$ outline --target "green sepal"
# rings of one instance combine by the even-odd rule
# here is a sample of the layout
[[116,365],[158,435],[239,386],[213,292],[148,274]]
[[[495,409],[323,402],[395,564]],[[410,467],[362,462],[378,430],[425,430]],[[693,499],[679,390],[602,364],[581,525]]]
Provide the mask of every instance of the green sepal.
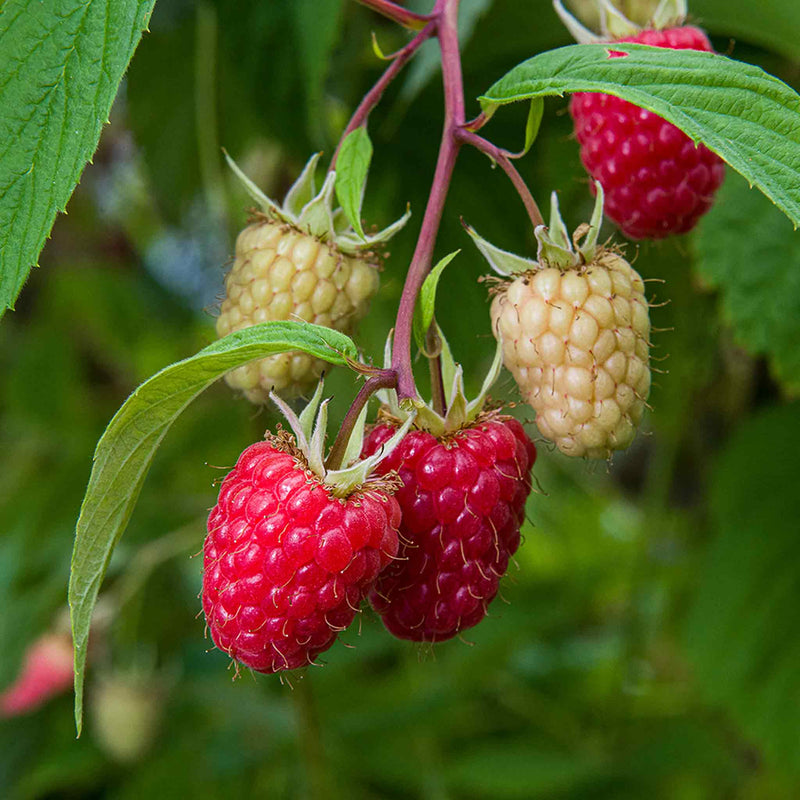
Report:
[[536,227],[534,232],[538,244],[537,261],[530,260],[496,247],[481,237],[470,226],[465,226],[469,234],[494,271],[505,277],[509,277],[531,271],[552,267],[564,270],[590,263],[594,260],[598,250],[597,244],[603,217],[604,195],[602,186],[596,181],[596,199],[590,223],[579,226],[570,241],[567,229],[561,216],[556,191],[551,194],[551,214],[549,227],[542,225]]
[[543,98],[532,98],[526,123],[525,140],[523,150],[517,155],[521,157],[528,153],[538,135],[543,117],[544,111],[544,102]]
[[443,271],[460,251],[459,249],[442,258],[433,268],[423,282],[415,309],[413,321],[413,333],[418,347],[424,354],[426,351],[426,336],[434,317],[436,294],[439,280]]
[[325,455],[328,421],[328,406],[330,398],[322,399],[324,381],[320,381],[311,400],[299,417],[286,402],[273,392],[269,397],[281,412],[295,437],[295,445],[302,454],[310,470],[338,497],[345,497],[366,482],[377,466],[391,453],[414,422],[415,414],[410,414],[405,424],[378,452],[367,458],[360,460],[368,407],[364,406],[347,441],[341,469],[333,470],[325,468]]
[[686,19],[688,14],[688,5],[686,0],[661,0],[656,10],[651,17],[651,26],[659,31],[670,27],[682,25]]
[[[416,421],[416,414],[412,411],[401,425],[388,441],[384,443],[376,453],[339,470],[330,470],[326,472],[325,483],[331,486],[334,494],[338,496],[345,496],[357,487],[364,484],[370,475],[385,458],[397,447]],[[361,429],[363,437],[363,425]]]
[[[462,367],[454,361],[451,349],[442,331],[437,324],[436,329],[441,345],[440,357],[447,410],[445,415],[441,415],[419,397],[400,403],[394,390],[385,389],[378,392],[378,397],[393,417],[407,421],[411,416],[415,417],[415,427],[429,432],[438,437],[449,434],[469,425],[482,413],[490,390],[499,376],[502,368],[502,345],[500,340],[491,366],[484,380],[480,393],[472,400],[468,402],[465,392]],[[392,333],[390,333],[385,346],[385,365],[391,366]]]
[[594,0],[599,12],[601,32],[606,39],[617,39],[625,37],[637,35],[642,29],[629,19],[609,0]]
[[538,269],[539,265],[534,261],[501,249],[492,244],[479,235],[471,226],[465,225],[465,230],[469,234],[480,251],[489,263],[492,269],[501,276],[507,277]]
[[371,34],[372,51],[379,60],[389,61],[387,60],[392,60],[392,56],[385,55],[383,51],[378,42],[376,33],[373,31]]
[[303,169],[300,175],[288,191],[284,201],[283,207],[287,215],[299,217],[304,207],[308,205],[317,194],[315,176],[317,167],[321,157],[322,153],[314,153]]
[[363,242],[367,239],[360,220],[367,177],[373,151],[372,145],[366,127],[362,126],[354,130],[344,139],[336,161],[336,170],[335,189],[337,198],[348,221]]
[[659,30],[683,24],[686,18],[688,10],[686,0],[661,0],[652,12],[648,10],[654,6],[655,0],[643,0],[643,13],[635,15],[643,24],[639,24],[624,14],[609,0],[594,0],[594,5],[598,15],[600,30],[599,35],[585,27],[576,17],[566,10],[561,0],[553,0],[554,9],[562,22],[577,42],[584,44],[589,43],[598,43],[638,35],[645,27]]
[[[315,174],[321,155],[317,153],[311,156],[298,178],[288,192],[281,207],[267,196],[246,175],[226,152],[225,156],[229,165],[246,190],[267,217],[287,224],[331,244],[344,253],[352,255],[386,242],[406,224],[411,213],[408,207],[402,217],[378,233],[365,236],[360,223],[361,200],[366,182],[366,169],[360,178],[361,166],[353,167],[351,186],[343,191],[348,199],[347,207],[334,207],[337,179],[335,169],[328,172],[320,190],[316,190]],[[362,158],[364,150],[355,149],[352,154],[357,159]],[[358,229],[354,228],[351,217],[358,220]],[[355,202],[350,200],[357,195]]]

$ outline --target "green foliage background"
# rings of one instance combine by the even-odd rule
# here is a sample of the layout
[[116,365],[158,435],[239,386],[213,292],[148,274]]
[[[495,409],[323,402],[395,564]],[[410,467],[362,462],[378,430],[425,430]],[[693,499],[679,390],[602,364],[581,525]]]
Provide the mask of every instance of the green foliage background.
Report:
[[[243,674],[236,682],[197,618],[204,516],[216,497],[214,482],[274,420],[216,384],[191,406],[166,437],[112,564],[105,590],[125,600],[89,670],[86,733],[77,742],[67,695],[25,718],[0,721],[0,786],[8,799],[263,796],[274,798],[626,798],[779,800],[800,795],[800,673],[797,669],[800,560],[796,502],[800,454],[800,361],[800,239],[779,211],[731,174],[713,210],[693,236],[629,249],[655,297],[656,356],[668,355],[653,391],[644,434],[609,466],[570,461],[541,445],[524,544],[489,618],[466,637],[426,651],[391,639],[371,612],[302,681]],[[344,0],[223,3],[159,0],[94,157],[13,311],[0,324],[0,687],[12,681],[25,648],[63,607],[74,527],[96,440],[132,389],[162,367],[213,341],[213,315],[236,231],[244,224],[248,202],[223,168],[221,145],[273,196],[280,197],[315,147],[330,153],[347,116],[382,68],[369,45],[373,29],[385,53],[402,45],[406,37],[370,12]],[[367,224],[386,225],[410,202],[416,215],[391,247],[378,299],[358,341],[377,360],[392,321],[432,175],[441,124],[441,90],[431,53],[425,51],[387,95],[369,126],[375,152],[365,206]],[[504,175],[477,153],[465,151],[459,159],[436,256],[463,249],[442,276],[438,318],[476,389],[493,352],[485,288],[476,281],[487,270],[462,230],[460,215],[504,249],[531,253],[531,234],[523,208]],[[539,9],[515,0],[463,0],[466,97],[475,98],[518,62],[569,40],[547,2]],[[723,53],[736,35],[733,53],[800,88],[800,21],[794,1],[695,0],[690,8]],[[134,670],[150,676],[164,716],[152,748],[133,764],[118,764],[105,749],[91,710],[101,675]],[[563,99],[547,100],[540,136],[520,166],[541,204],[555,188],[570,227],[588,218],[591,203]],[[520,147],[526,108],[499,111],[485,131],[498,144]],[[340,416],[357,388],[353,376],[339,369],[328,380]],[[497,394],[513,400],[514,384],[506,375]]]

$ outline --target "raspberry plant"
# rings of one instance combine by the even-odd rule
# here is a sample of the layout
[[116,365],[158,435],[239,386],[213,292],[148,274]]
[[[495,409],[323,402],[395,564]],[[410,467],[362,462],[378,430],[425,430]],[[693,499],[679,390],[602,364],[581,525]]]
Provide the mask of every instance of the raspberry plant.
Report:
[[[605,459],[634,442],[646,406],[651,378],[651,325],[643,281],[622,241],[600,237],[603,211],[629,239],[646,239],[686,233],[711,208],[727,162],[796,224],[800,219],[797,94],[758,68],[715,53],[702,31],[686,24],[681,3],[643,3],[643,31],[630,31],[629,21],[608,2],[596,2],[599,38],[554,4],[582,43],[532,55],[484,91],[470,119],[465,98],[458,26],[459,0],[438,0],[415,12],[388,0],[359,0],[406,33],[399,50],[387,57],[386,71],[353,109],[317,189],[322,157],[311,157],[280,204],[269,198],[248,175],[249,167],[228,161],[256,205],[239,235],[216,325],[220,340],[156,373],[131,394],[100,439],[77,527],[70,590],[75,656],[76,713],[79,727],[90,619],[109,562],[134,508],[152,459],[169,427],[197,395],[221,377],[255,406],[279,404],[294,433],[274,428],[246,449],[224,482],[207,522],[201,601],[212,641],[239,664],[261,672],[282,672],[312,664],[354,620],[367,599],[394,636],[427,643],[449,639],[477,625],[491,610],[509,561],[518,550],[535,459],[533,423],[546,461],[571,456]],[[528,219],[528,253],[516,255],[480,237],[484,220],[467,217],[465,226],[502,280],[486,281],[491,310],[468,324],[497,338],[497,356],[486,377],[466,342],[454,340],[457,365],[436,314],[437,285],[446,266],[451,280],[472,255],[436,252],[442,224],[459,213],[450,191],[461,169],[475,169],[460,153],[475,148],[505,173]],[[404,68],[422,64],[438,47],[444,93],[443,132],[426,204],[376,234],[370,227],[374,214],[365,199],[377,107]],[[3,302],[10,307],[58,209],[63,207],[100,132],[97,125],[69,146],[55,191],[37,191],[36,170],[20,168],[30,148],[8,170],[18,176],[3,204]],[[521,167],[544,159],[536,136],[553,112],[543,98],[568,94],[582,160],[596,183],[580,185],[586,203],[596,194],[595,213],[570,236],[558,212],[558,197],[576,193],[566,180],[542,189],[554,191],[553,212],[547,225]],[[381,368],[365,356],[377,342],[352,339],[378,290],[380,270],[388,282],[404,283]],[[330,364],[364,379],[329,443],[324,420],[311,427],[321,402],[320,375]],[[515,153],[488,138],[501,107],[518,101],[530,104],[522,152]],[[519,385],[517,420],[487,395],[495,391],[501,360]],[[141,3],[117,26],[134,44],[151,8]],[[392,235],[416,241],[407,263],[385,253]],[[27,202],[38,225],[21,232],[7,209]],[[114,89],[134,46],[126,42],[111,67]],[[95,115],[106,116],[113,95],[105,84],[95,103]],[[374,396],[383,407],[365,435],[365,417]],[[476,398],[467,401],[465,383],[484,385]],[[530,503],[533,519],[548,496]],[[397,197],[395,215],[403,214],[407,198]],[[55,136],[46,118],[43,135]]]
[[[769,128],[769,116],[796,105],[796,96],[784,85],[754,68],[712,53],[651,47],[639,43],[589,44],[543,53],[513,69],[485,92],[478,117],[467,120],[458,37],[458,0],[438,0],[429,14],[415,13],[387,0],[362,0],[364,4],[415,33],[353,113],[332,160],[322,190],[314,195],[315,157],[280,207],[264,196],[236,165],[232,165],[267,216],[255,233],[249,227],[240,242],[263,234],[263,258],[252,253],[233,267],[219,325],[220,334],[235,330],[188,361],[166,369],[137,391],[118,414],[101,441],[78,527],[70,591],[76,640],[76,680],[78,713],[88,619],[104,566],[129,515],[157,441],[188,400],[203,386],[224,373],[253,400],[264,401],[264,391],[304,383],[312,374],[310,357],[350,365],[368,378],[344,421],[328,461],[339,462],[372,392],[389,388],[399,409],[423,408],[412,365],[413,334],[431,369],[431,412],[417,415],[417,429],[440,435],[435,420],[452,415],[456,395],[447,396],[442,359],[444,336],[435,323],[434,306],[439,267],[426,282],[452,176],[462,147],[473,146],[501,167],[520,196],[541,243],[538,263],[524,262],[530,284],[558,283],[558,271],[575,268],[592,297],[610,304],[614,317],[598,319],[587,310],[564,328],[555,320],[558,303],[573,304],[561,288],[539,301],[551,306],[542,331],[526,331],[528,304],[522,300],[503,312],[503,299],[517,294],[513,286],[497,298],[494,329],[524,394],[536,410],[539,430],[566,454],[602,457],[631,442],[648,390],[647,355],[649,327],[641,281],[621,257],[594,253],[602,210],[602,192],[583,247],[574,252],[556,212],[548,234],[538,206],[513,162],[532,147],[543,112],[542,96],[570,91],[601,91],[655,112],[738,169],[796,220],[799,205],[784,181],[797,153],[782,154],[780,137]],[[390,357],[382,370],[360,362],[352,340],[325,327],[301,321],[310,315],[300,310],[307,287],[294,289],[294,274],[302,260],[290,235],[304,234],[329,267],[347,272],[335,289],[353,305],[372,292],[359,284],[354,296],[346,295],[351,265],[346,254],[370,247],[382,239],[366,237],[359,218],[372,148],[365,128],[386,87],[422,44],[433,37],[439,42],[444,89],[444,130],[432,184],[399,304]],[[226,577],[217,568],[227,558],[217,528],[231,523],[213,511],[206,553],[205,608],[215,642],[246,664],[269,672],[306,663],[331,644],[338,628],[348,623],[369,584],[355,584],[351,597],[346,574],[358,552],[351,546],[349,561],[334,568],[319,554],[313,563],[341,584],[333,622],[324,618],[327,609],[313,602],[307,610],[317,621],[292,639],[290,607],[265,621],[262,599],[223,601],[227,579],[233,590],[246,575],[269,581],[266,540],[255,532],[271,518],[267,512],[247,517],[240,562]],[[421,620],[388,623],[391,631],[422,625],[424,639],[446,638],[478,621],[496,590],[494,584],[472,590],[471,576],[461,575],[447,611],[438,614],[435,599],[420,601]],[[490,142],[480,133],[500,105],[528,99],[531,105],[523,152],[516,155]],[[147,405],[148,388],[161,405],[167,379],[172,412],[153,415],[153,433],[130,435],[130,424]],[[295,316],[300,321],[274,322],[260,302],[262,280],[287,293],[287,308],[275,318]],[[498,577],[518,544],[504,523],[492,525],[498,562],[488,567]],[[730,103],[741,110],[735,139],[730,136],[728,115],[710,111],[707,94],[718,82]],[[407,586],[402,576],[372,577],[378,611],[388,615],[394,592]],[[590,354],[590,369],[578,356],[561,364],[549,351],[572,337],[580,352]],[[442,592],[440,582],[428,583],[422,564],[418,575],[408,575],[412,593]],[[122,443],[138,456],[118,473],[119,455],[105,461]],[[584,343],[581,321],[595,320],[600,336]],[[254,371],[248,364],[256,353],[272,353],[265,365],[283,364]],[[513,474],[526,483],[531,456],[517,460]],[[294,565],[274,588],[299,580],[303,564]],[[324,532],[318,531],[309,543],[310,552],[322,547]],[[122,482],[123,504],[105,485]],[[245,609],[253,608],[258,620],[244,624]],[[519,499],[508,519],[519,525]],[[402,458],[395,463],[400,475],[408,468]],[[221,621],[240,616],[225,632]],[[200,378],[194,361],[208,363]],[[282,528],[271,546],[282,548]],[[308,469],[307,453],[295,468]],[[143,458],[138,441],[150,443]],[[433,603],[431,622],[423,607]],[[342,209],[332,209],[334,191]],[[452,435],[471,424],[466,418]],[[620,333],[627,324],[630,342]],[[534,360],[523,361],[531,348]]]

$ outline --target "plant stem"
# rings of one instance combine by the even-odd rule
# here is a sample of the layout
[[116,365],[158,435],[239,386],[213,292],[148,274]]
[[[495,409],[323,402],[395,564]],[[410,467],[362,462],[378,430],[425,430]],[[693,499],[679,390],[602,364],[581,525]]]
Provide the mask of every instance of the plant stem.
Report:
[[444,417],[447,411],[446,399],[441,360],[440,356],[442,345],[438,335],[436,326],[433,321],[426,334],[426,351],[431,354],[428,358],[431,387],[431,401],[433,410]]
[[353,131],[365,123],[370,113],[380,100],[386,88],[415,53],[423,42],[430,38],[435,32],[436,26],[434,22],[429,22],[411,41],[395,54],[390,64],[370,91],[366,94],[353,114],[340,139],[330,164],[329,171],[334,169],[339,152],[346,137]]
[[397,371],[397,394],[400,401],[416,397],[417,393],[411,361],[412,320],[417,297],[431,264],[431,259],[453,171],[461,143],[456,133],[465,120],[462,76],[457,24],[459,0],[438,0],[431,16],[436,20],[436,31],[440,47],[445,101],[445,117],[442,138],[432,185],[419,236],[407,275],[399,307],[392,354],[392,367]]
[[362,387],[351,405],[343,421],[325,464],[326,469],[333,470],[339,469],[342,465],[342,461],[352,432],[359,415],[370,398],[377,390],[384,388],[395,388],[397,381],[397,376],[394,370],[382,370],[369,378]]
[[464,143],[469,144],[484,153],[504,170],[512,182],[524,204],[534,229],[540,225],[546,224],[538,206],[529,189],[509,157],[507,152],[465,127],[461,127],[458,132],[459,139]]
[[387,18],[407,28],[418,30],[422,29],[431,18],[427,16],[412,12],[389,0],[356,0],[361,4],[377,12]]

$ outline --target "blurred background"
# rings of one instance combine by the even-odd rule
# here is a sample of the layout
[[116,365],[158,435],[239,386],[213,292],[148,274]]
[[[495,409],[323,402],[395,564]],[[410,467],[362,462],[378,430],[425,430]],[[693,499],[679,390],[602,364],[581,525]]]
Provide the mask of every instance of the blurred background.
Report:
[[[487,620],[460,639],[425,649],[392,639],[369,609],[316,666],[287,680],[243,672],[236,681],[227,656],[209,648],[198,599],[205,518],[224,470],[276,420],[218,383],[192,405],[164,439],[104,586],[90,656],[85,734],[77,741],[68,689],[37,708],[0,720],[0,796],[13,800],[56,798],[411,798],[423,800],[549,798],[766,800],[800,797],[800,492],[800,239],[782,214],[731,172],[709,216],[691,236],[626,249],[650,284],[657,375],[643,429],[631,449],[607,464],[568,459],[541,443],[522,546]],[[236,3],[159,0],[95,155],[17,304],[0,322],[0,687],[12,684],[31,645],[46,633],[61,642],[72,537],[96,442],[125,397],[152,373],[212,342],[223,277],[249,204],[220,158],[223,146],[269,195],[280,199],[314,149],[331,153],[349,114],[383,68],[371,49],[371,31],[387,54],[406,42],[405,34],[350,0],[279,0]],[[364,211],[368,223],[384,226],[411,204],[413,221],[392,241],[379,295],[357,338],[367,355],[381,359],[429,188],[441,128],[442,98],[434,45],[424,49],[391,89],[369,123],[375,151]],[[465,150],[458,163],[436,252],[463,251],[444,274],[438,317],[475,391],[493,354],[483,261],[462,230],[460,216],[500,247],[533,256],[532,233],[523,208],[505,175],[477,153]],[[479,111],[475,98],[517,62],[570,41],[548,2],[461,0],[467,113]],[[717,48],[800,87],[800,9],[794,0],[692,0],[692,19],[708,30]],[[543,208],[554,189],[570,229],[589,218],[591,199],[563,99],[548,99],[540,136],[519,167]],[[501,109],[484,132],[511,150],[522,146],[526,107]],[[327,382],[340,418],[357,390],[357,379],[340,369]],[[494,393],[498,400],[515,400],[515,385],[506,373]]]

